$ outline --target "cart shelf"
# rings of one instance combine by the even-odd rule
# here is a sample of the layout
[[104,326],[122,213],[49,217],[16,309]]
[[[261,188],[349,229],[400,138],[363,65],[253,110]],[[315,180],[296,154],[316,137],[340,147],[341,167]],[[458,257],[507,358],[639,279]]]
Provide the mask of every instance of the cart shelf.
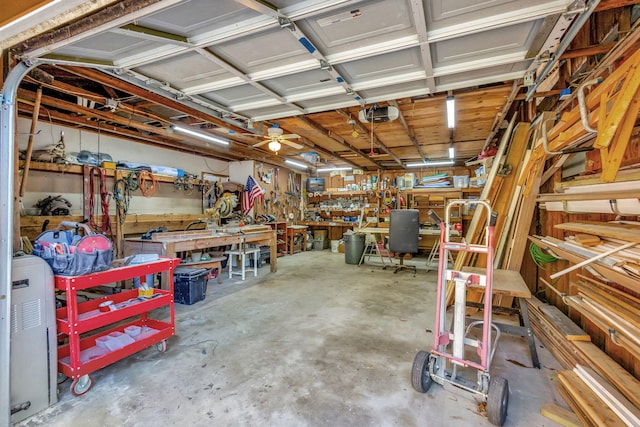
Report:
[[[138,298],[138,290],[134,290],[126,291],[81,303],[77,305],[77,316],[78,324],[75,329],[75,332],[80,334],[98,328],[107,324],[114,323],[149,311],[170,304],[174,297],[170,292],[158,289],[154,289],[154,295],[150,298]],[[69,319],[67,312],[67,307],[56,309],[56,315],[58,328],[58,332],[69,335],[71,330]],[[122,307],[106,312],[101,312],[98,305],[111,300],[113,307]]]
[[[89,374],[119,360],[154,344],[161,351],[166,350],[166,339],[174,335],[175,329],[174,297],[173,292],[173,269],[180,264],[180,258],[162,258],[157,261],[143,264],[126,266],[81,276],[55,276],[55,288],[66,293],[67,306],[56,310],[58,332],[68,336],[68,343],[58,348],[58,368],[61,373],[74,380],[70,387],[73,395],[85,394],[91,387],[92,383]],[[89,301],[77,303],[77,291],[115,282],[163,272],[168,272],[168,279],[169,290],[154,289],[153,295],[148,298],[138,298],[138,290],[131,290]],[[106,349],[96,345],[96,339],[117,332],[124,333],[126,327],[139,326],[142,332],[121,348]],[[149,311],[165,306],[169,307],[170,318],[168,322],[148,318]],[[108,311],[100,311],[100,305],[109,300],[113,308]],[[101,329],[92,335],[90,331]],[[80,334],[88,335],[81,339]]]
[[[99,334],[79,340],[80,354],[80,365],[74,366],[71,362],[70,358],[71,344],[66,344],[58,348],[58,367],[60,372],[71,378],[78,378],[84,375],[92,373],[115,362],[155,344],[159,344],[164,340],[174,335],[174,328],[171,323],[150,319],[133,321],[108,330],[103,331]],[[114,332],[123,332],[124,328],[133,325],[140,326],[143,330],[140,335],[134,338],[134,342],[119,349],[111,351],[96,346],[96,339]]]

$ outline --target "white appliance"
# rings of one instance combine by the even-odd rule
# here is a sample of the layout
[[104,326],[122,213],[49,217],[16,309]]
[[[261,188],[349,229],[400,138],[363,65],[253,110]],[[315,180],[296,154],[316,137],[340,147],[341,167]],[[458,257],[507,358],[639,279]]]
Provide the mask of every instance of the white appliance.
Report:
[[11,342],[11,382],[10,387],[11,423],[17,423],[57,402],[57,347],[55,309],[54,276],[48,264],[39,257],[27,255],[14,258],[12,262]]

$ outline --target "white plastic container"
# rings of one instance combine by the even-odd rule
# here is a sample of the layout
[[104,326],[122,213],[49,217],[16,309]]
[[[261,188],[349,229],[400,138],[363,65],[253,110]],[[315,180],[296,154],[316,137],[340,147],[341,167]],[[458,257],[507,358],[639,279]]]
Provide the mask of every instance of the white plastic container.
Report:
[[135,337],[140,334],[141,331],[141,327],[137,325],[133,325],[125,327],[124,332],[128,335],[132,337]]
[[107,342],[112,339],[110,336],[106,335],[104,336],[103,336],[96,338],[95,343],[96,341],[96,346],[102,348],[107,348]]
[[463,176],[453,176],[453,183],[455,188],[468,188],[469,186],[469,176],[465,175]]

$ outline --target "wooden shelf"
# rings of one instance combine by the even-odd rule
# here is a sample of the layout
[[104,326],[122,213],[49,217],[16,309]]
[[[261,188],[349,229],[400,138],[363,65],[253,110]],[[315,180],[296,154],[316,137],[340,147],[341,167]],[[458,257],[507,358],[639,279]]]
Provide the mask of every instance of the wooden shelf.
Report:
[[[73,174],[82,175],[83,171],[84,165],[72,165],[52,163],[31,161],[28,169],[33,170],[49,172],[56,172],[66,174]],[[176,177],[158,174],[153,174],[157,182],[168,183],[173,184],[176,179]],[[113,169],[101,168],[104,170],[107,177],[114,177],[116,170],[122,172],[123,176],[126,177],[133,171],[126,169]],[[20,161],[20,168],[24,169],[24,161]],[[193,180],[194,185],[198,183],[198,180]],[[92,167],[94,166],[86,165]]]

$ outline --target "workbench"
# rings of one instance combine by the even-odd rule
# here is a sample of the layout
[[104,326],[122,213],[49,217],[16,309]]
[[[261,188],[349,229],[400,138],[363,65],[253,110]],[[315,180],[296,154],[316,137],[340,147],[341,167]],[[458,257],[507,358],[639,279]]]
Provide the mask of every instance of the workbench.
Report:
[[351,230],[356,226],[357,228],[357,223],[343,223],[339,222],[319,221],[302,221],[297,223],[300,225],[304,225],[309,227],[313,230],[328,230],[328,240],[338,240],[342,239],[343,235],[346,231]]
[[[286,231],[286,236],[287,250],[289,254],[293,256],[294,252],[305,251],[307,250],[307,225],[288,225]],[[296,248],[295,240],[296,236],[300,236],[302,241],[298,248]]]
[[[243,243],[248,244],[265,245],[270,247],[270,272],[277,272],[277,243],[276,232],[272,230],[260,231],[243,231],[239,233],[215,233],[210,230],[199,230],[197,231],[154,233],[151,240],[136,238],[128,238],[124,240],[124,256],[144,253],[151,254],[156,254],[174,259],[178,253],[190,251],[199,251],[205,249]],[[168,289],[168,279],[163,272],[161,284],[162,289]]]
[[[540,368],[533,332],[530,325],[526,300],[532,297],[531,292],[522,278],[519,272],[509,270],[493,269],[492,296],[501,296],[512,297],[516,299],[518,303],[519,309],[514,309],[519,316],[520,324],[519,326],[503,323],[493,322],[502,332],[507,334],[527,337],[530,352],[532,361],[534,367]],[[485,275],[487,269],[474,267],[463,267],[462,271],[475,273]],[[467,287],[472,289],[483,290],[484,286],[473,284],[469,284]],[[467,305],[478,308],[482,308],[482,304],[476,304],[467,302]],[[502,307],[494,307],[494,311],[497,310],[504,312],[509,310]],[[467,317],[467,322],[474,320]]]

